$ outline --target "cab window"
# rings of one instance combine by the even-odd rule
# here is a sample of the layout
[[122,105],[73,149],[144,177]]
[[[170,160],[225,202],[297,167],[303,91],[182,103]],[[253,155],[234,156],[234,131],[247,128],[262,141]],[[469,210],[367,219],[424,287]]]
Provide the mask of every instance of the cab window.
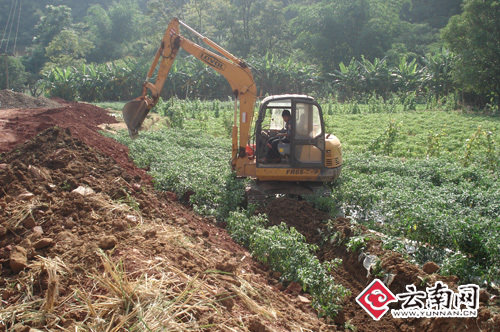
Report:
[[296,107],[295,120],[295,138],[300,139],[313,139],[318,137],[322,132],[319,110],[316,105],[309,104],[303,103],[297,103]]

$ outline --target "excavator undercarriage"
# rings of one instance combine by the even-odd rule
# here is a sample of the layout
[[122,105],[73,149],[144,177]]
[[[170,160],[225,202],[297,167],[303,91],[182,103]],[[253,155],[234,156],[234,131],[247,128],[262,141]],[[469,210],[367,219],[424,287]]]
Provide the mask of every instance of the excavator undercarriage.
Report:
[[305,196],[311,196],[309,195],[324,197],[330,197],[332,193],[331,188],[325,184],[320,182],[294,182],[272,181],[251,181],[245,189],[245,203],[247,204],[260,205],[258,206],[265,205],[271,199],[284,196],[296,198],[301,198]]

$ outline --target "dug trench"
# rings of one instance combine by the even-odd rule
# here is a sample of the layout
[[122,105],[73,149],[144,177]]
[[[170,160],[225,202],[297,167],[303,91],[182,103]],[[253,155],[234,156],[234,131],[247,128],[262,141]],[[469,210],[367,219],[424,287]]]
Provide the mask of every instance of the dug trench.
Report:
[[[345,330],[372,331],[499,331],[500,321],[498,296],[482,291],[478,318],[460,319],[394,319],[388,315],[375,322],[354,300],[376,275],[393,275],[389,288],[396,294],[405,290],[405,285],[414,284],[421,288],[440,279],[455,290],[459,281],[455,278],[426,273],[416,266],[405,262],[401,255],[380,249],[380,240],[373,236],[362,252],[379,257],[381,270],[368,272],[360,258],[361,252],[346,249],[347,239],[362,232],[372,234],[366,229],[353,227],[348,219],[338,218],[334,220],[308,203],[280,199],[274,200],[259,212],[267,213],[271,224],[286,223],[304,234],[309,242],[319,245],[318,257],[322,260],[341,258],[343,262],[332,274],[338,282],[351,290],[351,297],[345,300],[343,310],[335,321],[318,317],[310,305],[310,297],[295,284],[280,280],[280,274],[253,260],[250,253],[238,244],[211,218],[197,215],[179,201],[174,193],[155,191],[145,170],[136,168],[128,157],[128,148],[101,135],[99,125],[117,121],[103,109],[87,104],[62,102],[61,107],[0,110],[1,124],[5,130],[0,131],[0,209],[0,282],[1,286],[0,330],[13,331],[45,330],[66,331],[184,330],[217,331],[332,331]],[[335,241],[325,241],[325,234],[338,234]]]
[[[494,295],[484,290],[480,290],[478,318],[429,318],[395,319],[388,313],[378,321],[374,321],[366,312],[362,312],[355,298],[376,278],[382,280],[394,294],[407,292],[406,286],[415,284],[417,291],[423,291],[441,281],[456,293],[460,280],[454,276],[442,276],[436,273],[438,266],[431,263],[423,268],[408,262],[400,253],[382,249],[382,235],[372,231],[361,225],[353,225],[350,219],[341,217],[332,220],[328,214],[314,208],[310,203],[286,198],[282,198],[272,201],[265,207],[255,212],[267,214],[271,226],[285,222],[289,227],[293,227],[306,238],[307,242],[318,246],[317,258],[321,261],[328,261],[338,258],[342,259],[342,265],[331,273],[339,283],[350,289],[351,295],[344,303],[343,309],[336,321],[348,323],[343,326],[355,326],[358,331],[500,331],[498,290],[490,290]],[[361,249],[348,248],[347,244],[352,237],[362,238],[366,241]],[[389,309],[401,309],[401,302],[389,304]]]

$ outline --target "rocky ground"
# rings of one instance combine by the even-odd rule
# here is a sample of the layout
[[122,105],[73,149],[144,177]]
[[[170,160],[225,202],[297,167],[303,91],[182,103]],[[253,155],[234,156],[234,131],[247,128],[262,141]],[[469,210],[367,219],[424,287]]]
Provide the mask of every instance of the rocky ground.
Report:
[[[128,159],[128,148],[98,133],[104,125],[117,121],[104,110],[88,104],[59,101],[57,105],[33,105],[30,97],[21,95],[7,109],[0,109],[0,273],[0,330],[17,331],[182,331],[190,330],[223,331],[500,331],[499,300],[495,290],[482,291],[478,318],[418,319],[394,319],[388,313],[379,321],[372,320],[354,300],[376,276],[386,277],[393,293],[403,292],[406,285],[415,284],[420,290],[440,279],[455,290],[460,280],[435,274],[431,264],[424,270],[406,262],[400,254],[382,250],[376,236],[361,227],[353,227],[348,219],[342,218],[325,222],[329,217],[306,202],[277,199],[258,211],[267,213],[272,224],[284,222],[297,228],[309,241],[320,246],[318,256],[322,261],[341,257],[344,263],[332,273],[337,280],[352,291],[351,297],[345,300],[344,311],[333,321],[318,318],[310,303],[310,297],[294,284],[281,280],[280,275],[252,259],[248,251],[234,242],[212,218],[199,216],[177,200],[175,194],[153,190],[149,176]],[[362,252],[346,249],[347,238],[360,234],[370,234],[370,239]],[[381,261],[378,271],[362,266],[365,255],[376,255]],[[338,240],[324,243],[324,233],[340,234]],[[0,98],[3,108],[7,102],[2,91]]]

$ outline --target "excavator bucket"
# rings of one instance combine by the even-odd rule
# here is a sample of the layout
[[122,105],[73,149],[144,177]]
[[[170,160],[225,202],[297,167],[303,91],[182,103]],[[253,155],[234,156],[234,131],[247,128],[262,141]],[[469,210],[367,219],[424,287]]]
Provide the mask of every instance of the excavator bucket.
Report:
[[142,100],[132,100],[125,105],[122,111],[123,118],[127,126],[129,131],[129,135],[133,138],[138,137],[138,131],[141,125],[149,112],[146,101]]

